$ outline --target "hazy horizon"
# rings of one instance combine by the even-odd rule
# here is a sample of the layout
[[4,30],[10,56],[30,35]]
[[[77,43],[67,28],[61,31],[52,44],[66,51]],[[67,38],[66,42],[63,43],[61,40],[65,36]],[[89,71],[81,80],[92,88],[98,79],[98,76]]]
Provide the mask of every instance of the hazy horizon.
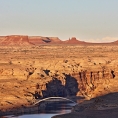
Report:
[[66,0],[61,1],[57,0],[49,0],[51,1],[45,0],[24,0],[23,2],[14,0],[1,0],[0,3],[0,36],[13,35],[22,35],[35,36],[54,37],[58,37],[62,40],[66,40],[72,37],[76,37],[79,40],[89,42],[111,42],[117,40],[118,40],[118,21],[118,9],[117,4],[118,6],[118,1],[114,0],[106,0],[102,1],[98,0]]

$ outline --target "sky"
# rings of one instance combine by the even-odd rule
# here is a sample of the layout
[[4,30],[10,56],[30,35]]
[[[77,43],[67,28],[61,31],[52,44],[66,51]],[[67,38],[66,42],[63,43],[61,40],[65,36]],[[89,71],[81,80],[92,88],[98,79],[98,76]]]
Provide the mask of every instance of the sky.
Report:
[[62,40],[66,40],[72,37],[76,37],[79,40],[90,42],[106,42],[118,40],[118,0],[0,0],[0,36],[13,35],[20,35],[39,36],[54,37],[58,37]]

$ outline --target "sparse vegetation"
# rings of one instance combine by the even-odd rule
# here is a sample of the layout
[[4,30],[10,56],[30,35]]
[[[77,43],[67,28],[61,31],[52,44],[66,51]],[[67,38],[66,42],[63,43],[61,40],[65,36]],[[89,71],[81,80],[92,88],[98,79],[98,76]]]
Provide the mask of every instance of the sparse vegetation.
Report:
[[[101,95],[108,93],[110,89],[110,91],[117,91],[117,85],[118,67],[117,63],[118,53],[118,47],[110,48],[114,46],[107,46],[109,47],[103,46],[82,46],[60,45],[45,45],[41,46],[27,47],[8,47],[0,48],[0,96],[0,101],[2,105],[0,109],[1,110],[6,107],[12,108],[19,104],[19,106],[25,104],[29,105],[32,100],[36,90],[36,85],[38,82],[40,87],[38,93],[41,98],[45,96],[68,96],[77,95],[84,96],[88,99]],[[74,77],[73,81],[66,80],[68,74],[72,80]],[[61,82],[61,84],[53,84],[56,82]],[[24,50],[28,50],[25,55]],[[51,94],[46,95],[47,92]],[[3,99],[3,96],[7,97]],[[54,79],[56,77],[57,81]],[[101,50],[106,50],[104,51]]]

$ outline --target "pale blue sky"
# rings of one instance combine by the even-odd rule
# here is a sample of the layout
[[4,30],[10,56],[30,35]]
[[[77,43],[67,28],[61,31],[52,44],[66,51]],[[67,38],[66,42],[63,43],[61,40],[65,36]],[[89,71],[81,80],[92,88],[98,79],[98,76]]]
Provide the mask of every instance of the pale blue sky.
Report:
[[44,36],[56,36],[63,40],[67,39],[74,36],[81,40],[88,41],[93,41],[104,42],[104,40],[116,40],[118,37],[118,0],[0,0],[0,35],[10,35],[14,34],[23,35],[28,35],[33,36],[31,35]]

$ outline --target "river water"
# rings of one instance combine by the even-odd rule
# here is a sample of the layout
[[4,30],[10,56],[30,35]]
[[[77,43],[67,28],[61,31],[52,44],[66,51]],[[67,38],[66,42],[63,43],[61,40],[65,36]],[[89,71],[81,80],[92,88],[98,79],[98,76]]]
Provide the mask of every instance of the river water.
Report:
[[71,112],[72,107],[76,105],[76,103],[74,103],[67,101],[57,101],[59,102],[54,102],[50,104],[46,105],[46,108],[39,111],[36,111],[32,114],[24,114],[17,116],[12,115],[10,116],[6,116],[3,118],[51,118],[51,117],[59,114],[63,114]]

